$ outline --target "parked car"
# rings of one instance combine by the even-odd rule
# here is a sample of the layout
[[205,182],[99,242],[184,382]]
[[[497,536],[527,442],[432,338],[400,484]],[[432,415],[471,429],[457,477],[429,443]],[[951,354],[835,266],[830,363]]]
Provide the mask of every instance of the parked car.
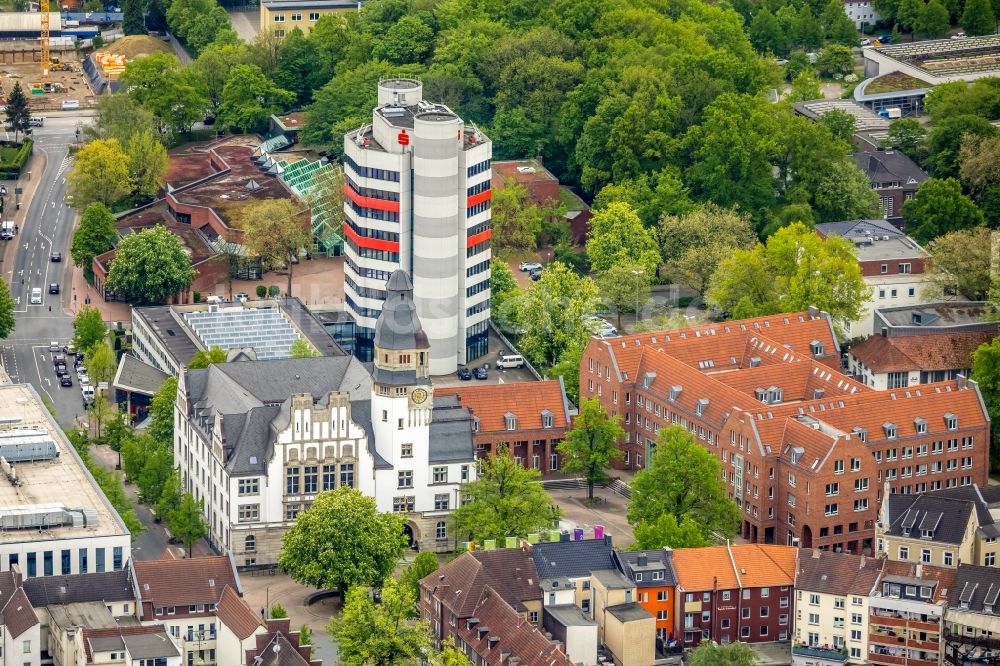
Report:
[[53,262],[60,262],[62,261],[62,257],[61,252],[56,251],[58,252],[52,252],[50,256],[50,260]]
[[488,379],[488,372],[485,366],[476,367],[473,371],[473,375],[476,380],[484,380]]
[[56,352],[60,351],[61,347],[59,342],[57,341],[50,341],[49,346],[49,351],[52,352]]
[[532,281],[540,281],[542,274],[542,270],[540,269],[530,271],[529,276]]
[[534,270],[541,270],[543,267],[541,263],[537,262],[521,262],[519,265],[520,270],[523,272],[530,272]]
[[956,40],[965,39],[967,34],[963,32],[959,32],[954,35],[951,36],[951,39]]
[[59,380],[60,386],[65,387],[72,387],[73,383],[71,378],[68,374],[60,377]]
[[41,288],[32,288],[30,295],[30,304],[42,304],[42,292]]
[[51,283],[49,286],[49,294],[59,294],[60,292],[60,288],[58,283]]
[[872,41],[869,39],[865,38],[860,40],[860,46],[863,47],[868,47],[872,45]]
[[235,301],[245,303],[249,300],[249,295],[244,292],[240,292],[235,295]]
[[891,43],[892,39],[892,38],[891,34],[887,34],[880,36],[876,39],[882,44],[887,44]]
[[44,123],[44,117],[30,117],[29,122],[29,127],[43,127]]
[[458,369],[457,374],[457,378],[463,381],[467,381],[472,379],[472,373],[467,367],[463,367]]
[[788,64],[789,60],[787,59],[782,58],[776,60],[776,64],[780,66],[784,66]]
[[505,354],[501,352],[498,357],[495,367],[503,369],[520,368],[524,366],[524,360],[522,356],[518,354]]

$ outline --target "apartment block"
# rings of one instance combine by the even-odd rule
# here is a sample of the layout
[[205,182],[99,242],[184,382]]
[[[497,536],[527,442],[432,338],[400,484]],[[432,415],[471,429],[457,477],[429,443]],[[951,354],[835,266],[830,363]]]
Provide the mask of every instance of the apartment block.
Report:
[[951,595],[955,593],[956,570],[919,564],[885,561],[883,575],[876,590],[869,600],[869,650],[867,656],[868,662],[877,666],[939,666],[942,662],[942,635],[945,629],[944,616]]
[[978,387],[964,378],[891,391],[876,391],[841,373],[839,346],[829,315],[814,310],[590,341],[580,364],[580,396],[598,399],[609,413],[620,416],[626,433],[621,467],[640,470],[648,460],[660,429],[674,424],[685,428],[719,460],[730,495],[742,510],[741,536],[754,543],[784,544],[857,553],[873,552],[877,511],[886,481],[890,493],[911,494],[987,482],[989,421]]

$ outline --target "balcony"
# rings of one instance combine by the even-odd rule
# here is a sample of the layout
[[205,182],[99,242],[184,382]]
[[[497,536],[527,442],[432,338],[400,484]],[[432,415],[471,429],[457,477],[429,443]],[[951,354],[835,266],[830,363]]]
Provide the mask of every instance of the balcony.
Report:
[[818,658],[830,661],[846,662],[848,658],[848,654],[846,649],[839,649],[823,646],[793,645],[792,650],[793,654]]
[[912,657],[896,656],[885,654],[880,654],[873,652],[869,652],[868,659],[869,663],[884,666],[938,666],[938,659],[920,659]]
[[933,637],[928,637],[928,639],[923,641],[913,637],[907,639],[905,635],[898,635],[893,632],[884,632],[872,631],[869,635],[869,640],[871,643],[902,648],[904,646],[910,648],[935,652],[940,650],[941,646],[939,640]]
[[938,621],[924,621],[913,619],[908,619],[901,614],[884,615],[876,613],[871,613],[869,617],[869,621],[871,625],[878,625],[888,627],[908,628],[912,630],[933,631],[939,631],[940,627]]

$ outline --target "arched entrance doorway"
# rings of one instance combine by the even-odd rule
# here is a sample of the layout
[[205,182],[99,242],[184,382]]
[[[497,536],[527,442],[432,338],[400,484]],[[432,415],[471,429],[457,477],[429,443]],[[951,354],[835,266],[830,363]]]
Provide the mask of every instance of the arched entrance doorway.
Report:
[[807,525],[803,526],[800,546],[802,548],[812,548],[812,532],[810,527]]
[[407,540],[407,544],[410,549],[419,550],[419,532],[416,526],[410,522],[406,522],[403,527],[403,533]]

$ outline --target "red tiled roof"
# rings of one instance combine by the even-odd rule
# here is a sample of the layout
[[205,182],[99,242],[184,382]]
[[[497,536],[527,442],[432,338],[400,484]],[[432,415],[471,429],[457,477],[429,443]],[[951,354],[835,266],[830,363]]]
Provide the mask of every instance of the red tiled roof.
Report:
[[842,552],[814,549],[804,549],[799,553],[795,587],[800,590],[843,596],[850,595],[867,596],[871,593],[881,574],[884,560]]
[[244,640],[252,635],[263,626],[259,616],[251,609],[245,600],[241,597],[230,587],[226,586],[218,603],[216,614],[220,621],[228,627],[240,640]]
[[790,586],[794,584],[797,548],[792,546],[753,544],[735,544],[727,546],[715,546],[700,548],[675,549],[673,553],[674,565],[677,572],[679,586],[688,591],[699,591],[717,589],[732,589],[740,587],[759,587]]
[[[937,582],[934,593],[934,602],[951,599],[956,593],[954,589],[957,575],[956,569],[926,565],[922,565],[890,560],[884,562],[883,576],[901,576],[915,578],[920,578]],[[920,572],[917,576],[918,567]]]
[[27,597],[22,588],[18,588],[3,607],[2,612],[3,623],[7,628],[11,638],[16,638],[39,623],[33,607]]
[[[523,666],[573,666],[573,663],[561,649],[559,644],[546,638],[535,625],[519,615],[492,587],[486,586],[476,600],[473,611],[478,621],[473,627],[467,620],[459,620],[456,630],[459,635],[484,661],[492,666],[498,666],[515,656]],[[491,645],[491,636],[500,639]]]
[[979,346],[992,340],[997,333],[991,331],[945,333],[895,337],[872,336],[851,348],[850,354],[863,363],[875,373],[922,370],[927,371],[970,368],[972,364],[972,355]]
[[134,561],[134,568],[140,594],[143,600],[159,607],[218,603],[225,587],[229,586],[235,590],[239,590],[239,584],[229,556],[212,556],[177,560],[169,559]]
[[562,385],[558,380],[543,380],[536,382],[525,382],[483,385],[455,386],[435,390],[435,395],[457,395],[462,406],[468,407],[479,420],[479,432],[484,433],[500,431],[506,431],[505,414],[511,412],[517,416],[517,430],[542,429],[542,412],[547,410],[553,414],[553,428],[568,428]]
[[431,590],[458,618],[470,617],[483,589],[489,584],[513,607],[523,610],[523,601],[541,600],[540,580],[534,561],[528,552],[519,548],[491,550],[463,554],[420,581],[421,587]]

